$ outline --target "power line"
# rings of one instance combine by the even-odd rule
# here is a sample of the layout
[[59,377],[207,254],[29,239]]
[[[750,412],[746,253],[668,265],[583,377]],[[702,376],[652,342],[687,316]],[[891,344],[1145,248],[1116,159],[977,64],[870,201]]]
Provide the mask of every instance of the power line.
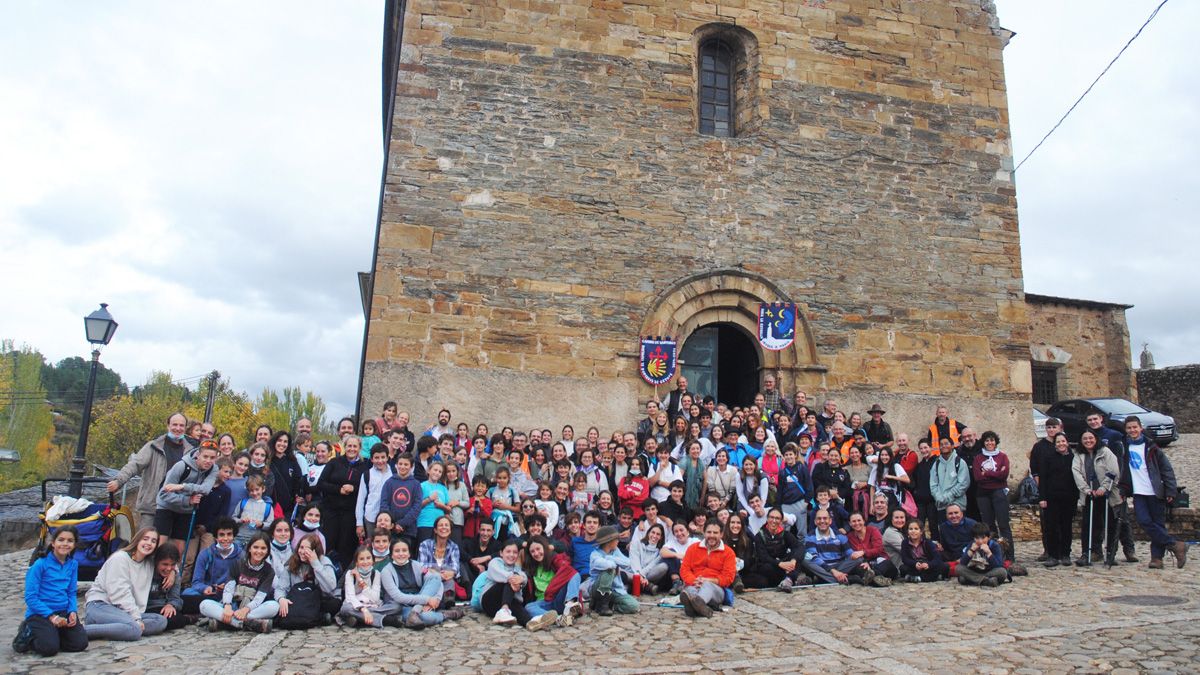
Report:
[[1056,123],[1014,169],[1014,174],[1026,162],[1059,127],[1090,92],[1093,88],[1125,52],[1130,45],[1138,38],[1143,31],[1156,16],[1168,0],[1162,0],[1132,37],[1124,45],[1115,56]]

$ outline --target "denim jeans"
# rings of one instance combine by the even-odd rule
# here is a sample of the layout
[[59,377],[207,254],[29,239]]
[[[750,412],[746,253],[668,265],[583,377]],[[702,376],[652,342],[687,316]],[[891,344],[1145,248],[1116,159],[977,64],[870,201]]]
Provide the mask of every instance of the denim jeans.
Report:
[[559,589],[554,598],[539,600],[526,604],[526,609],[533,618],[546,613],[552,609],[561,614],[565,611],[565,605],[568,600],[578,600],[581,583],[581,577],[577,573],[571,577],[568,584]]
[[1151,558],[1155,560],[1161,560],[1167,548],[1174,546],[1175,540],[1167,531],[1165,525],[1165,501],[1151,495],[1142,495],[1134,494],[1134,501],[1135,516],[1139,524],[1151,540]]
[[156,635],[166,630],[168,620],[163,615],[154,613],[144,613],[140,616],[145,629],[139,628],[133,617],[125,611],[103,601],[87,602],[84,624],[89,640],[96,639],[105,639],[123,641],[135,641],[144,636]]
[[[273,619],[279,612],[279,603],[273,600],[267,600],[251,610],[247,615],[246,619]],[[199,609],[201,615],[218,622],[222,621],[224,613],[224,605],[216,600],[209,599],[201,602]],[[242,627],[242,621],[234,618],[228,624],[238,628]]]

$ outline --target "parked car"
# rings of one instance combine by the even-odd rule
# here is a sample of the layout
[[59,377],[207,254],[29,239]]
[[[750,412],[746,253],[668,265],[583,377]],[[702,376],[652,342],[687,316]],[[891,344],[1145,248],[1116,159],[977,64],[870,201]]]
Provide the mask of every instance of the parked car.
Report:
[[1032,412],[1034,429],[1036,438],[1043,439],[1047,437],[1046,426],[1046,421],[1049,416],[1033,407]]
[[1059,418],[1063,423],[1065,432],[1072,443],[1077,443],[1082,433],[1087,427],[1086,417],[1094,412],[1098,412],[1104,416],[1106,426],[1124,434],[1124,420],[1130,416],[1137,416],[1143,425],[1145,435],[1162,448],[1179,439],[1178,429],[1173,418],[1150,410],[1124,399],[1116,398],[1093,398],[1058,401],[1047,410],[1047,415]]

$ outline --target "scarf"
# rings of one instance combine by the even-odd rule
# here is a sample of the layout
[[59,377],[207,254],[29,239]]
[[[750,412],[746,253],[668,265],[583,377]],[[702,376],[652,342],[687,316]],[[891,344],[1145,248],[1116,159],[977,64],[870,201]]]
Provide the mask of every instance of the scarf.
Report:
[[690,456],[683,458],[680,464],[683,472],[685,487],[685,502],[689,510],[694,511],[698,510],[705,468],[700,461],[693,462]]

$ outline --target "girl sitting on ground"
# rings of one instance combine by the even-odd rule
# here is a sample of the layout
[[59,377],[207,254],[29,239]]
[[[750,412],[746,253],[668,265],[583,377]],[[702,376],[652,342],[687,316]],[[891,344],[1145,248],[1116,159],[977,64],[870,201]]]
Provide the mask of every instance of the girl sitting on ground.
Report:
[[265,633],[271,630],[272,620],[278,613],[279,605],[276,601],[267,599],[271,593],[274,574],[269,561],[270,543],[265,534],[254,535],[247,545],[244,556],[231,569],[229,579],[224,585],[221,600],[207,599],[200,603],[200,613],[209,619],[208,630],[214,632],[225,626]]
[[154,554],[158,547],[158,533],[153,527],[143,527],[135,534],[130,544],[110,556],[101,568],[86,597],[85,627],[89,640],[102,639],[133,641],[163,632],[167,626],[167,618],[160,614],[145,612],[154,570]]
[[15,652],[24,653],[31,650],[43,656],[55,656],[59,651],[76,652],[86,650],[88,643],[88,635],[78,617],[77,596],[78,563],[73,557],[78,540],[78,533],[74,526],[62,526],[56,531],[50,546],[43,556],[35,561],[26,573],[24,594],[27,611],[12,645]]

